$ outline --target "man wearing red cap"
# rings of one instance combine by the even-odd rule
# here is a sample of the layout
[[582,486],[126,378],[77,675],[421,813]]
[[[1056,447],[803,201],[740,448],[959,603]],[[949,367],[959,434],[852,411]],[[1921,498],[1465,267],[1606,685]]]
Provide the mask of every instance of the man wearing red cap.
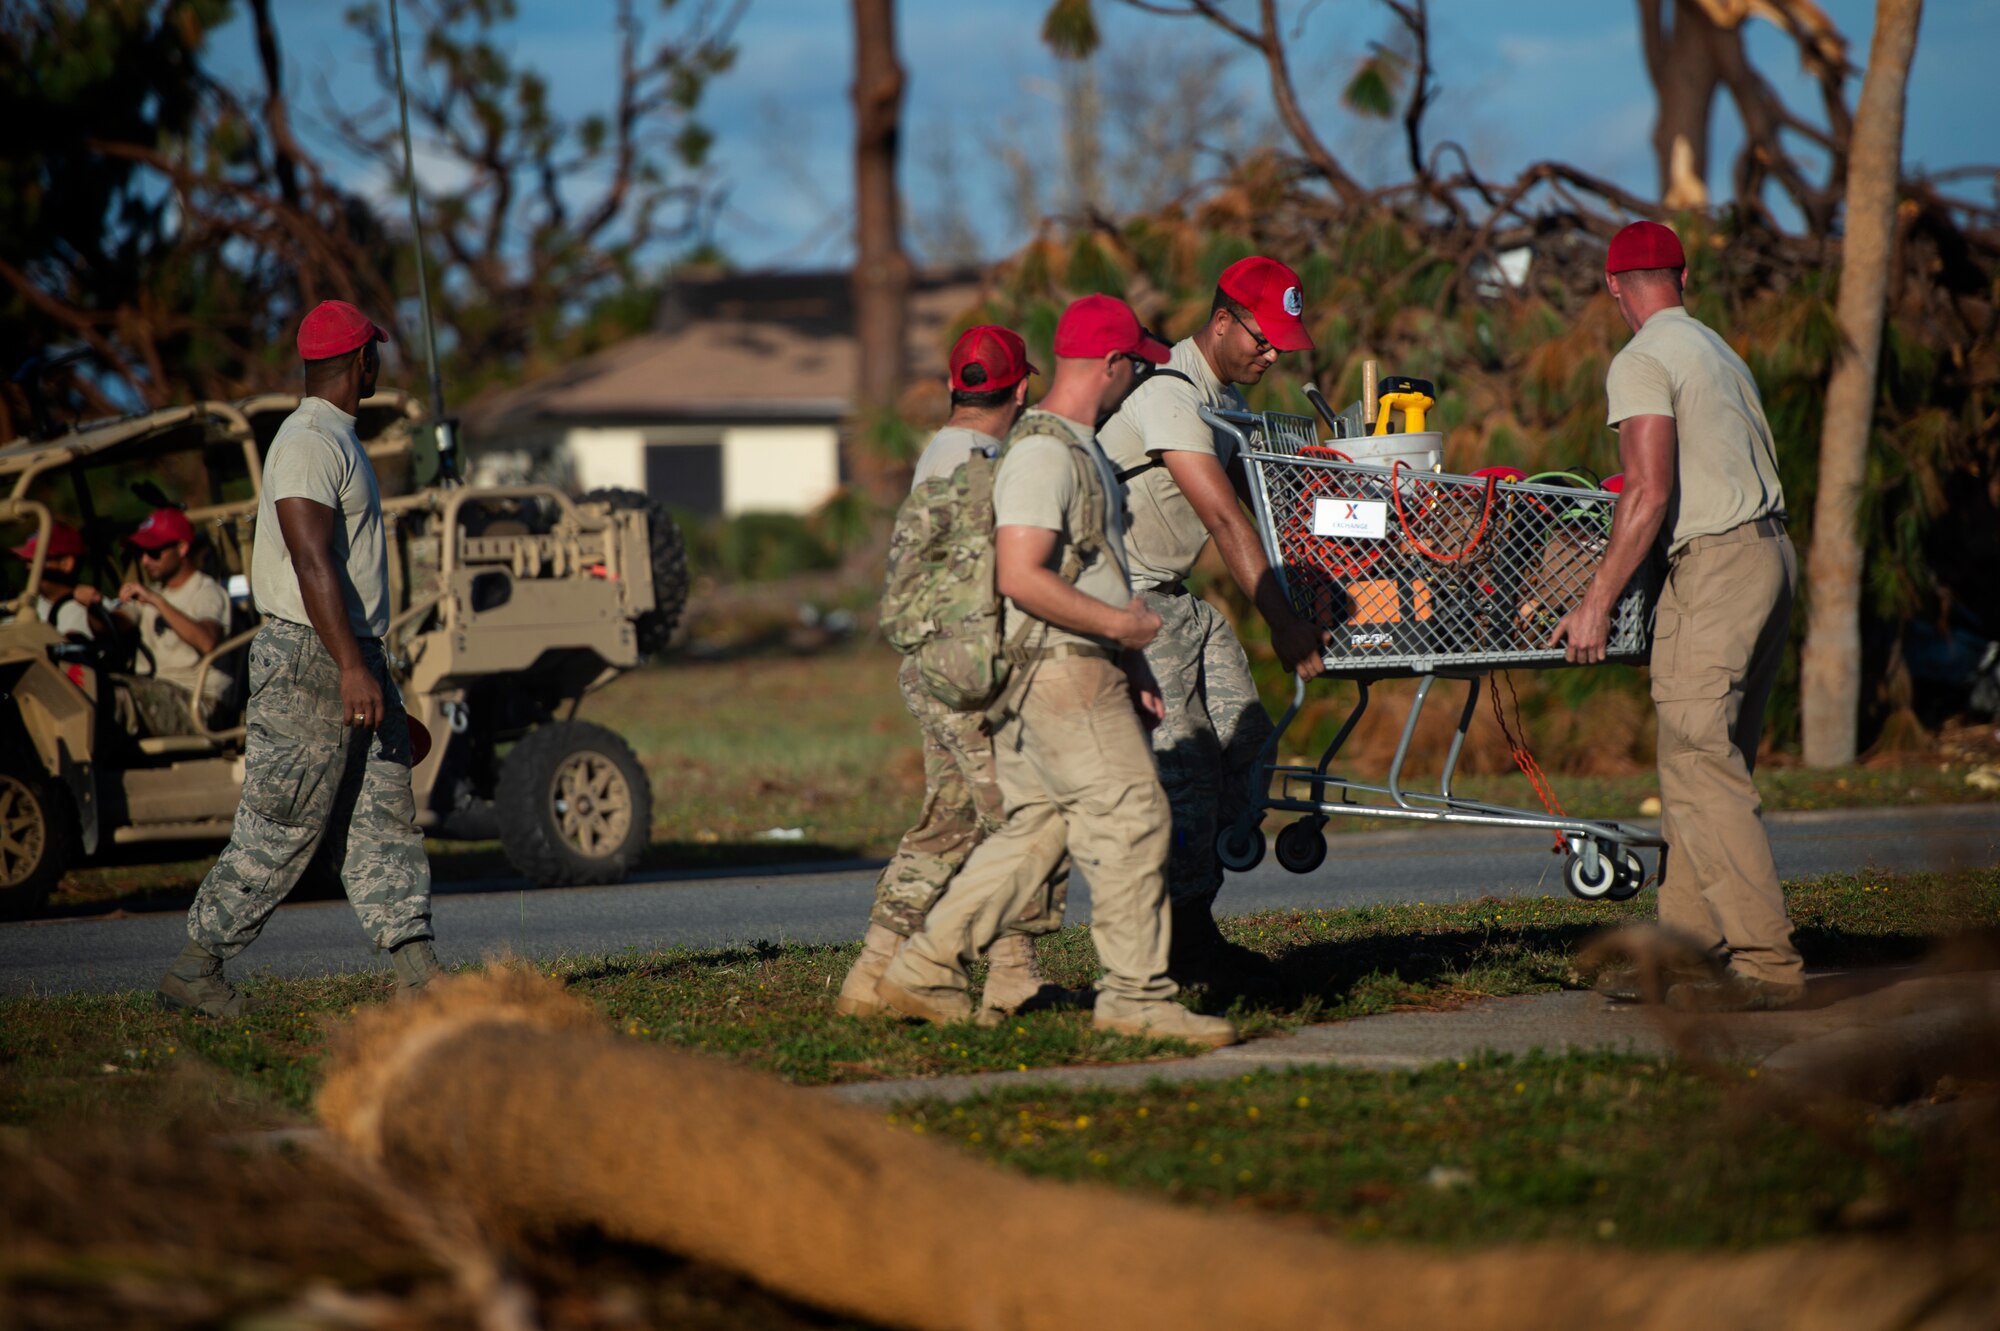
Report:
[[1164,624],[1145,654],[1166,702],[1166,719],[1151,739],[1173,815],[1173,843],[1166,876],[1174,917],[1172,972],[1178,982],[1228,993],[1275,996],[1276,974],[1262,955],[1226,942],[1213,920],[1213,905],[1224,879],[1215,851],[1217,827],[1233,822],[1251,796],[1251,773],[1272,727],[1251,678],[1247,657],[1228,620],[1205,600],[1190,594],[1185,581],[1211,539],[1234,578],[1265,618],[1280,663],[1308,679],[1321,673],[1327,633],[1296,614],[1276,584],[1254,525],[1245,510],[1248,483],[1230,440],[1200,420],[1199,408],[1245,409],[1236,385],[1257,384],[1282,353],[1312,348],[1304,323],[1301,281],[1291,267],[1255,255],[1232,264],[1221,274],[1207,323],[1174,347],[1168,364],[1141,385],[1102,432],[1104,450],[1128,481],[1131,518],[1125,549],[1135,586]]
[[[74,526],[54,520],[50,528],[47,553],[37,590],[36,615],[67,638],[85,642],[94,636],[88,607],[101,600],[94,589],[79,585],[80,565],[87,548]],[[40,539],[39,533],[9,552],[32,566]]]
[[431,939],[429,867],[415,822],[409,729],[380,641],[389,623],[386,549],[377,479],[354,430],[359,403],[375,389],[384,331],[349,303],[328,300],[306,315],[297,334],[307,395],[281,426],[266,454],[251,574],[252,591],[264,621],[250,647],[243,793],[228,845],[205,879],[189,914],[189,944],[158,986],[161,1005],[219,1016],[241,1015],[246,1003],[222,975],[222,963],[251,944],[318,852],[337,864],[350,902],[377,946],[389,952],[399,992],[421,988],[438,969]]
[[1015,921],[1054,917],[1054,891],[1070,855],[1089,877],[1093,905],[1092,936],[1103,967],[1093,1017],[1097,1029],[1220,1046],[1239,1038],[1230,1022],[1195,1014],[1173,1000],[1178,988],[1166,973],[1170,931],[1163,872],[1171,824],[1140,717],[1159,721],[1161,700],[1141,653],[1161,622],[1131,590],[1124,562],[1124,512],[1116,477],[1094,439],[1096,428],[1131,390],[1140,367],[1165,362],[1169,349],[1147,334],[1128,305],[1104,295],[1072,302],[1055,330],[1055,379],[1044,399],[1013,430],[993,485],[997,578],[1005,603],[1010,652],[1018,661],[994,744],[998,781],[1005,798],[1005,823],[978,846],[916,934],[891,959],[877,987],[878,1000],[899,1012],[940,1023],[969,1019],[968,969]]
[[[224,638],[230,610],[227,593],[217,580],[195,567],[189,557],[197,532],[180,508],[155,509],[125,541],[137,550],[144,581],[123,584],[115,614],[139,633],[141,663],[150,662],[151,673],[120,678],[117,689],[137,713],[129,723],[140,733],[154,735],[196,735],[192,706],[198,663]],[[203,713],[213,707],[227,683],[226,672],[210,669],[203,683]]]
[[[847,975],[833,1006],[842,1015],[865,1015],[882,1011],[875,987],[897,946],[921,928],[926,916],[973,850],[1003,820],[1004,800],[995,774],[992,743],[980,714],[952,710],[924,689],[916,656],[905,657],[898,678],[901,695],[922,733],[926,789],[920,822],[906,833],[878,881],[862,952]],[[968,330],[956,341],[949,358],[950,417],[919,456],[911,490],[932,479],[949,477],[975,450],[994,457],[1023,410],[1030,375],[1040,372],[1029,362],[1024,341],[1010,329],[985,324]],[[988,955],[989,969],[981,1006],[999,1011],[1014,1011],[1044,988],[1029,935],[1011,931],[995,941]],[[1060,922],[1061,902],[1048,928]]]
[[1551,635],[1574,663],[1602,661],[1612,606],[1658,540],[1665,545],[1670,571],[1658,605],[1650,674],[1656,710],[1663,827],[1670,862],[1660,888],[1660,923],[1692,939],[1715,964],[1714,973],[1672,986],[1666,1000],[1676,1007],[1711,1010],[1782,1007],[1803,996],[1802,961],[1794,945],[1752,775],[1766,706],[1786,642],[1797,575],[1772,436],[1751,371],[1721,336],[1692,317],[1682,305],[1687,265],[1678,237],[1659,223],[1637,222],[1617,233],[1607,254],[1607,285],[1634,337],[1611,364],[1607,382],[1610,424],[1618,429],[1624,483],[1608,548],[1584,598]]

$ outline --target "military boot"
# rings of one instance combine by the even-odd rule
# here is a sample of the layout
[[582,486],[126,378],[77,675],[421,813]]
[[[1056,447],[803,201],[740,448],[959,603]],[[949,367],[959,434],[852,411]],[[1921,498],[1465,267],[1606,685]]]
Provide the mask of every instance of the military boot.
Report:
[[846,1016],[875,1015],[887,1010],[876,994],[876,985],[904,938],[883,924],[871,923],[864,937],[862,951],[848,972],[833,1006],[836,1014]]
[[987,954],[988,972],[976,1021],[983,1026],[992,1026],[1011,1015],[1083,1006],[1088,996],[1046,981],[1039,970],[1034,939],[1025,935],[1009,933],[993,943]]
[[946,1025],[966,1022],[974,1016],[969,998],[963,990],[942,988],[906,989],[885,977],[877,982],[877,1000],[885,1007],[903,1015],[935,1024]]
[[396,998],[409,998],[417,996],[428,983],[442,973],[442,968],[436,956],[433,941],[429,939],[415,939],[396,946],[389,955],[396,985]]
[[1225,1019],[1198,1014],[1174,1001],[1163,999],[1130,999],[1106,993],[1099,993],[1092,1024],[1096,1030],[1154,1039],[1169,1039],[1212,1048],[1239,1043],[1241,1036],[1234,1024]]
[[1278,1004],[1286,999],[1286,986],[1273,961],[1258,952],[1230,942],[1221,935],[1212,914],[1212,903],[1205,900],[1175,900],[1171,902],[1171,935],[1167,974],[1183,989],[1203,988],[1215,1006],[1224,1006],[1239,997],[1253,1004]]
[[192,1011],[211,1017],[240,1018],[249,1013],[250,1003],[222,976],[223,961],[197,943],[189,942],[157,986],[156,1000],[161,1009]]

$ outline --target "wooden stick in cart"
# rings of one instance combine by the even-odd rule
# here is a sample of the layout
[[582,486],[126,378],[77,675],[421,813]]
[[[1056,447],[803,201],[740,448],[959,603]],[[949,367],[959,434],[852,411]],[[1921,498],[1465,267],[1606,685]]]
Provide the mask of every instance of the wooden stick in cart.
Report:
[[1364,361],[1363,372],[1362,408],[1363,423],[1362,433],[1366,435],[1375,433],[1378,402],[1378,381],[1377,362],[1371,359]]

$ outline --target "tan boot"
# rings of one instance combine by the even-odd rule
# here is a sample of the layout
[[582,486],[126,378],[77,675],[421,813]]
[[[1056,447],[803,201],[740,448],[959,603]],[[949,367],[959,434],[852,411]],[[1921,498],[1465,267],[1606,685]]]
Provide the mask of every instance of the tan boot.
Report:
[[971,1020],[973,1013],[969,998],[963,990],[937,989],[909,990],[884,977],[877,983],[876,994],[878,1001],[885,1007],[903,1015],[942,1025],[962,1023]]
[[834,1004],[835,1014],[856,1017],[880,1014],[886,1009],[876,995],[876,986],[898,947],[904,942],[903,936],[879,923],[871,923],[864,937],[862,951],[848,972]]
[[1025,934],[1003,934],[987,952],[988,973],[980,1008],[1003,1013],[1012,1013],[1039,996],[1045,988],[1055,989],[1045,982],[1039,970],[1034,941]]
[[222,975],[223,962],[198,944],[190,941],[157,986],[156,1000],[163,1011],[187,1010],[217,1018],[240,1018],[248,1014],[251,1005]]
[[1236,1027],[1225,1019],[1197,1014],[1175,1002],[1163,999],[1133,1000],[1100,993],[1092,1023],[1096,1030],[1154,1039],[1171,1039],[1206,1047],[1220,1047],[1241,1042],[1241,1036]]

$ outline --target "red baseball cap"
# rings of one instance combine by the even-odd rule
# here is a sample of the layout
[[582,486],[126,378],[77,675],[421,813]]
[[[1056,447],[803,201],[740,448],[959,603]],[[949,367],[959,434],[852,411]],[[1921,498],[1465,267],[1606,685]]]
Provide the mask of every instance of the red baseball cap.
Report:
[[1608,275],[1632,270],[1661,269],[1679,270],[1687,267],[1683,248],[1675,233],[1668,226],[1652,221],[1639,221],[1627,225],[1614,236],[1608,247],[1605,270]]
[[1281,351],[1310,350],[1315,345],[1302,320],[1303,302],[1302,282],[1294,270],[1281,262],[1262,256],[1250,256],[1227,267],[1217,281],[1222,292],[1248,309],[1256,318],[1266,342]]
[[[958,338],[949,356],[950,389],[963,392],[989,392],[1013,387],[1030,374],[1041,372],[1029,362],[1024,341],[1009,328],[983,324],[969,329]],[[968,378],[968,370],[978,371]]]
[[127,543],[143,550],[151,551],[182,542],[193,542],[196,538],[195,529],[183,510],[167,507],[154,510],[133,533],[124,538]]
[[390,340],[389,334],[352,304],[337,300],[328,300],[321,303],[305,316],[298,329],[297,346],[301,358],[308,361],[322,360],[347,354],[370,342],[385,342]]
[[1119,352],[1135,355],[1155,364],[1165,363],[1170,357],[1170,346],[1144,329],[1136,314],[1126,302],[1108,295],[1094,294],[1072,302],[1060,317],[1054,337],[1054,354],[1060,358],[1096,358]]
[[[49,544],[49,557],[82,556],[87,548],[75,527],[54,520],[51,524]],[[35,556],[39,538],[39,533],[19,546],[11,548],[11,553],[24,561],[31,562]]]

